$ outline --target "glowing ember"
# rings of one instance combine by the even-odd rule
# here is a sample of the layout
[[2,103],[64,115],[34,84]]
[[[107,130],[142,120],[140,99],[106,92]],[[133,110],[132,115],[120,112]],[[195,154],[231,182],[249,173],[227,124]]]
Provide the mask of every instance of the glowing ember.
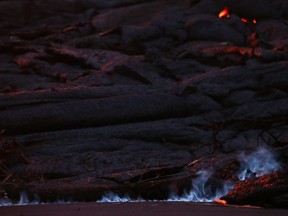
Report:
[[247,19],[243,18],[241,18],[241,21],[245,23],[249,22],[248,21]]
[[214,203],[216,203],[220,205],[227,205],[227,201],[226,200],[216,199],[215,198]]
[[228,8],[224,8],[218,15],[219,18],[223,18],[224,17],[229,18],[230,17]]
[[[244,23],[248,23],[248,19],[244,18],[241,18],[241,21]],[[254,24],[258,23],[257,22],[256,19],[253,19],[251,22]]]
[[[220,19],[226,17],[224,18],[228,18],[230,17],[230,13],[228,8],[224,8],[218,15],[218,16]],[[244,23],[248,23],[248,19],[246,18],[241,18],[241,21]],[[251,21],[254,25],[255,24],[257,23],[256,19],[254,19]]]

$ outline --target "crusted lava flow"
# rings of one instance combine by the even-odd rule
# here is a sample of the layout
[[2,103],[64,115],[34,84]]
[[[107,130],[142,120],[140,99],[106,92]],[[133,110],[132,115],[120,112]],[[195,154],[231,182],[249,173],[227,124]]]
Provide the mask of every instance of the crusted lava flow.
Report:
[[219,203],[242,204],[287,208],[288,81],[287,77],[288,59],[288,0],[196,0],[170,1],[116,0],[111,1],[97,0],[48,0],[0,1],[0,203],[52,202],[62,200],[84,201],[107,200],[167,200],[212,201],[217,198]]

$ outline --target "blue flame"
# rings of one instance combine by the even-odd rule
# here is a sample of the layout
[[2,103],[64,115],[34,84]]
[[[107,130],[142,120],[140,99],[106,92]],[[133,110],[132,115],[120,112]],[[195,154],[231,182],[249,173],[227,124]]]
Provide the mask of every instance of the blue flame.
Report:
[[[202,170],[197,173],[198,177],[192,180],[192,188],[189,192],[185,192],[182,196],[178,196],[174,194],[170,195],[170,197],[167,201],[179,201],[202,202],[210,202],[223,196],[233,189],[234,185],[230,182],[223,182],[221,188],[212,189],[208,182],[214,172]],[[256,177],[264,175],[281,169],[280,164],[276,161],[276,156],[273,152],[265,148],[262,148],[250,154],[241,153],[238,158],[241,163],[241,167],[238,176],[239,180],[244,180],[250,177]],[[37,204],[41,204],[40,199],[37,195],[34,196],[34,200],[30,201],[26,193],[21,191],[19,203],[14,203],[9,199],[6,193],[3,198],[0,198],[0,206],[21,205]],[[107,202],[143,202],[144,200],[140,198],[136,200],[131,199],[129,196],[124,196],[122,197],[112,192],[110,192],[103,196],[101,200],[96,201],[100,203]],[[69,203],[68,201],[59,200],[55,203]]]

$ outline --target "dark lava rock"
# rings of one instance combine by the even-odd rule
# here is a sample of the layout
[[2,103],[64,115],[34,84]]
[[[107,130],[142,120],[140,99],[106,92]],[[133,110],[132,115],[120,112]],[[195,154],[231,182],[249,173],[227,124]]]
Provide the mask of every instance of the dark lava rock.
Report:
[[[258,205],[276,207],[285,207],[287,200],[287,150],[288,96],[287,70],[288,66],[287,43],[287,1],[253,0],[230,1],[226,0],[164,0],[154,1],[115,0],[111,1],[97,0],[43,0],[5,1],[1,0],[0,8],[0,196],[18,198],[21,191],[26,190],[31,200],[36,193],[44,201],[52,201],[63,198],[85,201],[93,201],[110,191],[123,195],[128,194],[134,198],[140,196],[146,199],[167,199],[171,192],[180,195],[191,189],[191,183],[196,181],[201,173],[212,172],[205,185],[214,192],[226,182],[237,183],[236,187],[225,197],[230,203]],[[240,151],[248,152],[265,146],[271,152],[277,151],[277,161],[283,169],[271,174],[239,182],[237,175],[245,160],[239,157]],[[227,6],[231,15],[219,19],[218,14]],[[246,24],[241,18],[248,18]],[[251,177],[257,174],[250,172]]]
[[276,206],[285,208],[287,201],[288,183],[288,179],[287,170],[285,171],[278,171],[274,173],[265,175],[257,178],[253,178],[245,180],[246,181],[241,181],[235,185],[234,189],[225,196],[220,199],[226,200],[229,204],[248,205],[246,204],[252,205],[256,205],[270,207]]
[[240,17],[257,18],[282,18],[287,17],[288,5],[287,1],[279,0],[272,0],[274,1],[266,0],[252,0],[254,1],[248,0],[235,1],[225,0],[216,0],[217,4],[223,7],[228,7],[231,11],[231,13],[239,15]]
[[217,16],[207,15],[196,15],[196,16],[189,19],[186,24],[189,39],[204,40],[208,40],[226,42],[231,42],[238,45],[243,45],[244,43],[244,35],[243,35],[235,30],[222,20],[221,19],[219,20]]

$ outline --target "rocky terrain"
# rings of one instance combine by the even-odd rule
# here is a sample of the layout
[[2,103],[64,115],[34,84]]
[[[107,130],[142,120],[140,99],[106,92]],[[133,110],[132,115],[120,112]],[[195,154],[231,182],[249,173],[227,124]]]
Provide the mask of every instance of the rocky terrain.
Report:
[[[283,0],[244,0],[240,1],[222,0],[145,1],[141,0],[61,0],[22,0],[0,0],[0,10],[0,190],[2,199],[18,199],[21,192],[25,190],[31,200],[40,197],[42,201],[53,201],[59,199],[69,199],[77,201],[90,201],[99,199],[108,192],[129,196],[134,199],[168,199],[172,192],[180,196],[192,188],[201,171],[208,170],[212,173],[204,184],[211,189],[211,194],[228,181],[236,186],[222,198],[233,204],[288,208],[288,181],[287,177],[288,147],[288,21],[288,2]],[[250,167],[255,164],[249,156],[260,149],[266,150],[260,157],[269,159],[255,162],[257,166],[267,170],[260,175]],[[251,174],[245,181],[239,178],[240,170]],[[272,161],[277,163],[271,168]]]

